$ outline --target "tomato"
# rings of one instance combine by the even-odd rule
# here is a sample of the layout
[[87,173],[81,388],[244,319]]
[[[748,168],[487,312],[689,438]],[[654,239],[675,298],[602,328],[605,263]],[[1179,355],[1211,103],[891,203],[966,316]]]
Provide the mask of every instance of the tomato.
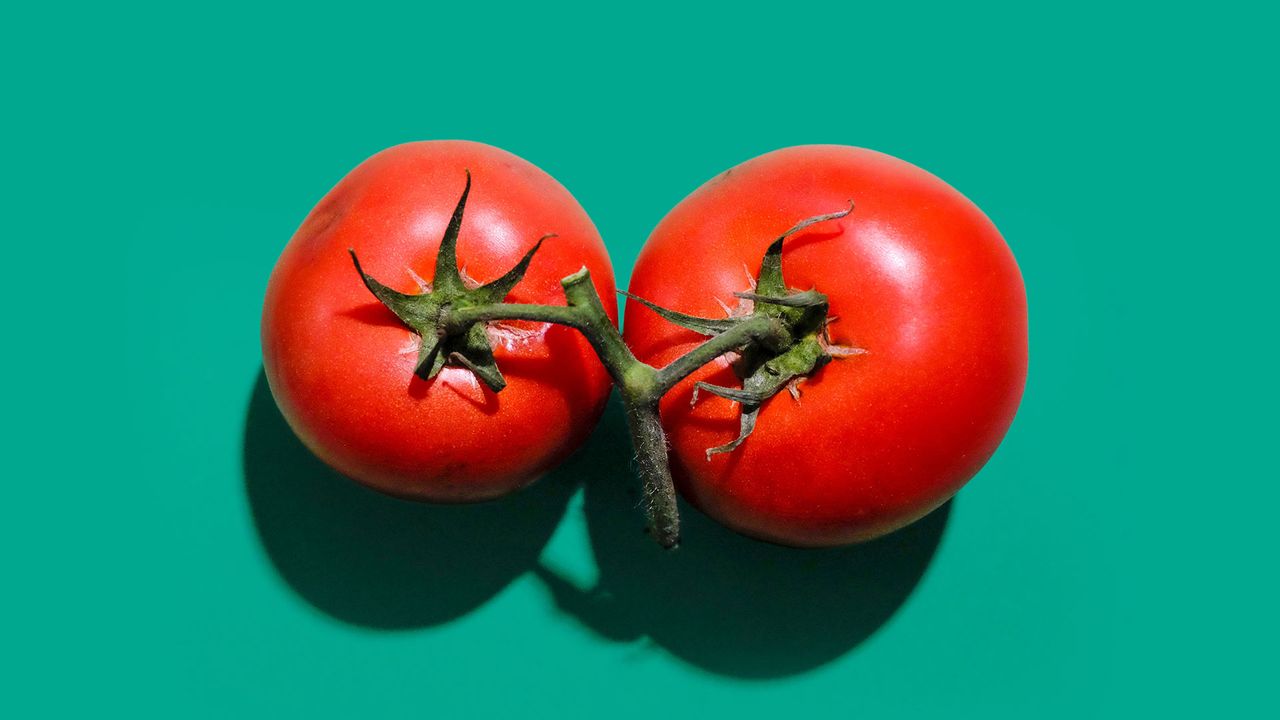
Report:
[[531,163],[496,148],[469,141],[414,142],[384,150],[359,165],[330,191],[310,213],[280,256],[268,284],[261,326],[265,374],[285,419],[308,448],[338,471],[382,492],[413,499],[444,502],[476,501],[497,497],[526,485],[564,459],[583,442],[602,413],[611,382],[585,338],[570,328],[538,323],[489,323],[485,330],[507,387],[495,394],[469,368],[450,362],[428,381],[415,374],[420,338],[374,297],[352,265],[351,248],[367,273],[401,294],[421,293],[464,187],[470,188],[457,240],[458,265],[468,288],[501,277],[547,233],[558,236],[545,242],[506,299],[511,302],[564,305],[560,279],[586,266],[612,320],[617,317],[613,275],[605,247],[588,215],[565,188]]
[[[754,432],[732,451],[709,455],[707,449],[725,446],[738,435],[740,407],[728,400],[703,394],[691,405],[694,381],[741,388],[728,356],[704,367],[662,399],[661,418],[670,440],[673,472],[680,492],[707,514],[746,535],[796,546],[830,546],[871,539],[911,523],[945,502],[986,463],[1010,426],[1023,391],[1028,359],[1027,313],[1024,287],[1015,259],[992,222],[971,202],[940,179],[904,161],[869,150],[838,146],[805,146],[779,150],[750,160],[709,181],[676,206],[658,225],[639,255],[629,291],[666,308],[707,317],[746,310],[735,292],[749,291],[767,245],[802,219],[856,205],[852,214],[810,226],[785,241],[782,268],[787,286],[800,291],[815,288],[829,297],[831,343],[863,351],[834,359],[802,381],[796,400],[784,391],[763,403]],[[662,366],[703,339],[632,302],[624,322],[625,338],[641,360]]]

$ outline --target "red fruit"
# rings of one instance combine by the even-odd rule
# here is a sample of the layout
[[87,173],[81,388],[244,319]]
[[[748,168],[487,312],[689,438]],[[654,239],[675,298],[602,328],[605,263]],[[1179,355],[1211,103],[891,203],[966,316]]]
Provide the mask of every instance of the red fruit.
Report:
[[[708,514],[740,532],[779,543],[803,546],[835,545],[875,538],[916,520],[946,501],[987,462],[1006,432],[1020,403],[1027,367],[1027,313],[1024,287],[1016,262],[997,229],[975,205],[937,177],[906,162],[873,151],[841,146],[808,146],[783,149],[758,157],[717,176],[686,198],[661,221],[640,253],[629,290],[666,308],[708,317],[739,305],[733,293],[748,290],[766,246],[799,220],[856,205],[848,217],[816,224],[786,240],[782,268],[787,285],[800,291],[815,288],[829,297],[832,344],[866,351],[833,360],[799,385],[799,402],[784,392],[764,402],[755,431],[734,451],[707,457],[706,449],[726,444],[738,434],[740,407],[725,399],[704,394],[691,406],[692,383],[699,380],[730,387],[742,385],[726,359],[708,365],[663,398],[660,412],[671,443],[673,471],[682,494]],[[633,303],[627,309],[624,336],[641,360],[661,366],[704,339]]]
[[457,258],[469,285],[491,282],[513,267],[542,236],[552,233],[507,299],[511,302],[565,304],[559,280],[586,265],[612,319],[617,317],[612,269],[604,245],[589,217],[566,189],[539,168],[507,152],[477,142],[414,142],[385,150],[362,163],[333,188],[312,211],[283,252],[270,278],[262,319],[264,367],[273,394],[289,424],[311,450],[338,471],[382,492],[414,499],[447,502],[485,500],[519,489],[560,462],[582,443],[602,413],[611,382],[586,340],[571,328],[537,323],[491,323],[487,328],[494,356],[508,385],[498,394],[487,388],[470,369],[451,363],[429,381],[414,375],[420,338],[369,293],[353,266],[347,248],[355,249],[366,272],[400,293],[422,293],[413,273],[431,280],[438,247],[470,175],[473,181],[458,237]]

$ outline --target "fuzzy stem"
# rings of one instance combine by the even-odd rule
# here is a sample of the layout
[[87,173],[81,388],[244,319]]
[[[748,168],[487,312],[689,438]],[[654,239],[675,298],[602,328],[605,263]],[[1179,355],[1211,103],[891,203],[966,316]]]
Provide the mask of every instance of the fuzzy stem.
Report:
[[680,538],[680,523],[675,491],[669,464],[667,442],[660,420],[657,402],[639,403],[629,400],[625,391],[623,396],[627,411],[628,425],[644,490],[644,506],[651,536],[664,548],[671,549],[678,545]]

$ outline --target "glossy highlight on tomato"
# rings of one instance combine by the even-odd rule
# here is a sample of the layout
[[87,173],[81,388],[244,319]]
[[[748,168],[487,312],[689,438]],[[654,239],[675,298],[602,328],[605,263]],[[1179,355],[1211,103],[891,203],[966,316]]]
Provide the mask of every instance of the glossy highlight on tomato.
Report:
[[489,322],[487,332],[507,386],[496,394],[465,367],[447,364],[431,381],[414,375],[419,337],[372,296],[353,267],[348,248],[357,252],[365,270],[399,293],[418,293],[431,282],[437,250],[470,173],[473,182],[458,238],[458,262],[469,286],[489,282],[511,269],[540,238],[551,233],[507,298],[510,302],[564,305],[560,279],[586,266],[611,320],[617,319],[613,273],[604,244],[587,214],[565,188],[531,163],[499,149],[470,141],[415,142],[383,150],[353,169],[313,209],[282,253],[268,284],[261,329],[265,374],[282,414],[307,447],[335,469],[368,486],[396,496],[438,502],[478,501],[497,497],[524,486],[562,461],[585,440],[602,413],[611,381],[586,340],[574,329],[549,323]]
[[[707,514],[744,534],[798,547],[838,545],[878,537],[916,520],[946,501],[987,462],[1010,426],[1022,395],[1028,363],[1027,305],[1021,276],[1013,255],[994,225],[972,202],[938,178],[907,162],[869,150],[840,146],[800,146],[767,153],[723,173],[693,192],[663,219],[640,252],[629,291],[660,306],[700,316],[743,312],[748,305],[734,293],[749,291],[765,247],[798,220],[855,205],[849,216],[812,226],[785,240],[782,269],[788,286],[798,290],[816,289],[829,297],[831,343],[865,351],[834,359],[797,386],[798,399],[783,392],[764,402],[754,432],[732,452],[708,456],[705,450],[730,442],[738,433],[740,409],[727,399],[703,395],[691,405],[693,382],[741,386],[728,357],[702,368],[663,398],[660,413],[671,444],[672,467],[680,492]],[[624,320],[625,338],[639,359],[661,367],[703,339],[667,322],[638,303],[630,303]]]

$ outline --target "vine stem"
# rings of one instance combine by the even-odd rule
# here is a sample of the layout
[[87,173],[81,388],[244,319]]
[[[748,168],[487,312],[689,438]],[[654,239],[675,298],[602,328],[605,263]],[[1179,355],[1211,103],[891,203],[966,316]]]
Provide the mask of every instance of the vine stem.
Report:
[[448,309],[440,316],[441,328],[448,333],[461,332],[475,323],[502,320],[518,320],[553,323],[568,326],[581,332],[595,350],[619,389],[627,413],[628,425],[643,486],[647,524],[653,537],[665,548],[674,548],[679,542],[679,517],[674,486],[669,465],[667,439],[660,421],[658,404],[663,395],[702,366],[727,353],[739,350],[753,343],[774,346],[787,341],[786,327],[776,318],[761,316],[748,318],[706,341],[659,370],[637,359],[606,312],[586,267],[560,281],[568,304],[564,306],[528,304],[491,303]]
[[627,393],[623,392],[629,430],[634,448],[643,489],[643,503],[650,533],[661,546],[668,549],[676,547],[680,539],[680,521],[673,479],[670,470],[666,437],[661,424],[657,402],[639,404],[627,401]]
[[[854,208],[804,219],[778,238],[766,249],[753,293],[739,294],[753,301],[757,309],[749,316],[719,319],[702,318],[663,308],[640,298],[634,298],[673,324],[711,337],[660,370],[637,359],[609,317],[585,267],[561,280],[567,305],[509,304],[503,302],[525,273],[544,236],[510,270],[485,285],[469,287],[457,266],[457,242],[471,185],[471,174],[466,170],[466,184],[439,245],[432,287],[417,295],[402,294],[364,272],[354,248],[347,249],[366,289],[420,337],[415,375],[431,381],[450,360],[467,368],[494,393],[507,385],[482,324],[499,320],[520,320],[559,324],[575,328],[588,340],[620,390],[643,484],[648,527],[661,546],[673,548],[679,543],[679,519],[665,433],[660,422],[659,403],[663,395],[702,366],[732,351],[762,349],[773,353],[769,360],[754,359],[755,368],[744,381],[751,398],[761,399],[776,394],[787,381],[813,371],[831,357],[813,333],[826,329],[827,297],[815,291],[789,292],[782,276],[782,243],[787,237],[815,223],[842,218]],[[752,430],[758,404],[749,412],[744,401],[740,435],[733,443],[709,450],[707,455],[735,448]],[[700,383],[699,387],[733,399],[748,397],[735,390]]]

